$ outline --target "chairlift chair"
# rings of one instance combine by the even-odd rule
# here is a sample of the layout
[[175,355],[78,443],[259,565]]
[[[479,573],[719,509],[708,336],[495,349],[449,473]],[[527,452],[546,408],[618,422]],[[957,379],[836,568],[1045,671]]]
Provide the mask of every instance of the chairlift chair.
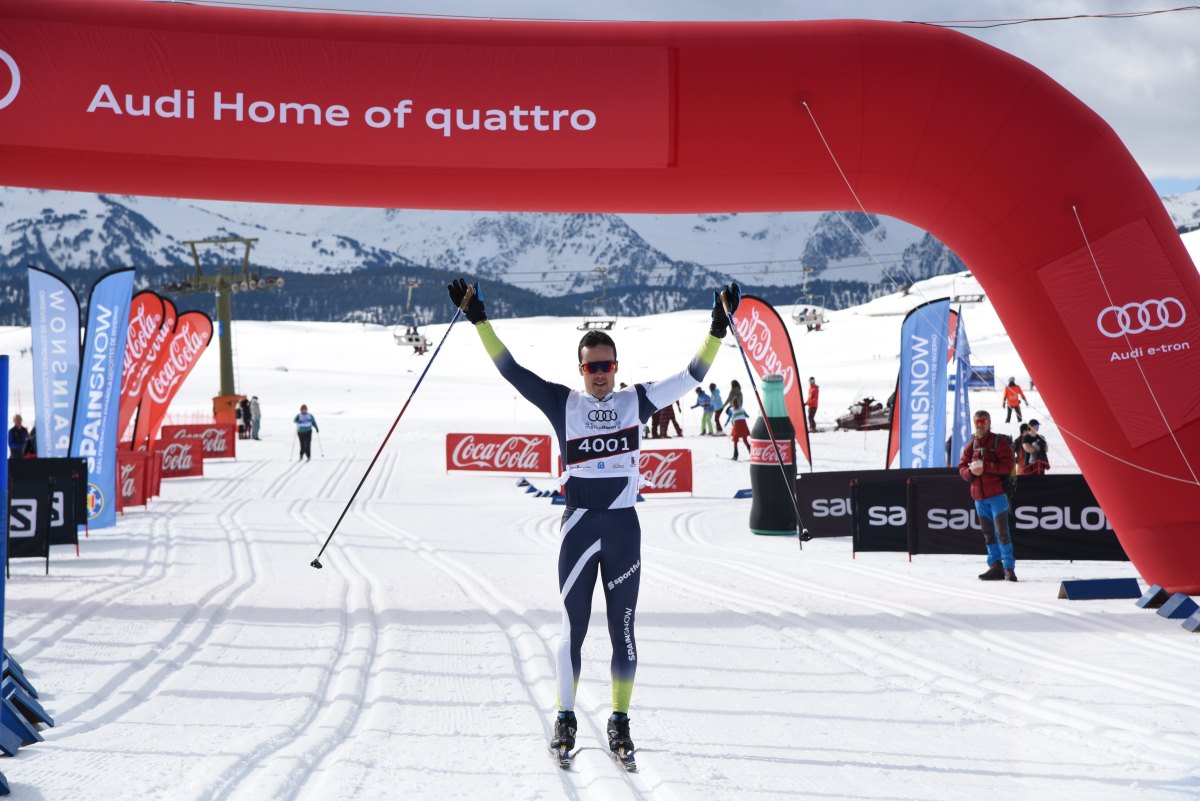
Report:
[[402,346],[412,347],[418,355],[425,353],[431,344],[430,340],[418,331],[420,324],[414,315],[403,315],[393,330],[393,335],[397,345]]

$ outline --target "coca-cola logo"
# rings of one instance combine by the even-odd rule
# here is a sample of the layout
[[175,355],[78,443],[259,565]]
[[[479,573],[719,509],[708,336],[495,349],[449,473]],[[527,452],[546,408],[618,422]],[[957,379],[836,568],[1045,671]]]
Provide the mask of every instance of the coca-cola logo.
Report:
[[547,441],[545,437],[535,436],[510,435],[502,440],[489,441],[477,439],[476,435],[469,434],[463,436],[452,449],[450,459],[450,468],[467,469],[471,468],[510,471],[541,471],[546,469],[542,464],[541,454]]
[[164,404],[169,400],[175,386],[180,383],[195,362],[206,345],[205,337],[191,326],[190,322],[184,322],[182,327],[170,342],[166,356],[159,368],[151,377],[147,385],[147,394],[155,403]]
[[778,465],[780,460],[786,465],[791,464],[793,460],[792,441],[788,440],[777,441],[778,451],[773,448],[771,440],[760,440],[750,439],[750,458],[752,464],[767,464]]
[[154,335],[148,349],[148,353],[134,373],[129,376],[125,391],[125,395],[131,398],[140,398],[145,380],[158,364],[159,356],[166,341],[174,332],[176,321],[173,311],[168,311],[159,329]]
[[146,304],[140,303],[135,307],[134,315],[130,321],[126,343],[126,366],[133,365],[144,356],[157,333],[161,328],[163,316],[161,312],[156,313],[149,310]]
[[639,472],[653,487],[661,491],[668,491],[680,488],[680,480],[679,470],[676,465],[682,458],[685,452],[676,450],[660,452],[652,451],[641,451],[639,465]]
[[162,465],[164,472],[190,472],[193,468],[192,443],[180,443],[176,442],[168,445],[162,451]]
[[761,319],[758,309],[752,307],[749,314],[737,319],[737,331],[748,356],[758,366],[762,374],[777,373],[783,376],[784,382],[784,391],[785,397],[794,384],[795,373],[791,358],[781,358],[774,344],[771,330],[767,323]]
[[135,474],[134,476],[135,465],[131,464],[122,464],[119,471],[120,475],[121,493],[122,498],[133,498],[135,491]]
[[227,435],[228,428],[212,426],[206,428],[202,431],[189,430],[184,428],[177,429],[174,434],[175,439],[196,439],[200,440],[203,452],[207,454],[226,454],[230,440]]

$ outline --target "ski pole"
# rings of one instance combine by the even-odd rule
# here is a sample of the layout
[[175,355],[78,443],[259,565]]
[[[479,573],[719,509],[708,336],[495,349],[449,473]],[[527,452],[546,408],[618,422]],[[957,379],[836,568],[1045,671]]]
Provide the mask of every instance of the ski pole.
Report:
[[798,531],[798,540],[802,551],[804,541],[811,540],[812,536],[804,524],[794,490],[788,477],[782,457],[761,397],[754,379],[754,372],[748,360],[743,343],[737,329],[736,321],[730,309],[727,291],[722,291],[720,295],[721,303],[743,359],[755,397],[761,412],[779,466],[784,478],[784,482],[796,516]]
[[445,333],[422,372],[408,398],[404,404],[360,481],[333,527],[317,555],[309,565],[320,570],[323,566],[320,561],[320,557],[326,549],[362,487],[403,415],[448,337],[450,332],[460,317],[464,308],[475,295],[475,286],[470,286],[463,300],[462,304],[456,311]]
[[292,439],[292,445],[291,454],[289,458],[289,462],[291,459],[295,454],[296,447],[298,436]]
[[315,430],[317,440],[320,454],[323,458],[325,455],[322,442],[319,434],[319,430]]

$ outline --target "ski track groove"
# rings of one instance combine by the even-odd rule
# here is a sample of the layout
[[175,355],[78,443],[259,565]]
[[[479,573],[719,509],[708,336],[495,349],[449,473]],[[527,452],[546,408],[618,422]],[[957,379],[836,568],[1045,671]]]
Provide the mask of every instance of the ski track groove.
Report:
[[[1104,745],[1127,759],[1129,742],[1140,742],[1159,752],[1157,763],[1172,768],[1189,767],[1200,740],[1170,735],[1171,742],[1163,742],[1160,731],[1075,707],[1066,702],[1044,699],[995,681],[967,674],[861,632],[836,631],[807,620],[807,611],[791,605],[733,590],[719,591],[675,569],[656,564],[654,572],[687,591],[731,606],[737,605],[779,621],[793,623],[860,659],[855,660],[836,655],[845,662],[861,670],[864,664],[879,663],[929,685],[937,683],[939,697],[976,713],[986,714],[980,700],[1003,700],[1011,707],[1052,725],[1069,729],[1068,738],[1082,731],[1111,741]],[[896,605],[820,587],[815,590],[805,582],[767,569],[721,560],[715,564],[785,587],[832,597],[896,616]],[[1095,666],[1072,663],[1065,658],[1039,659],[1037,649],[1021,646],[1023,655],[1016,658],[1074,678],[1095,678],[1123,690],[1133,690],[1178,704],[1183,693],[1148,692],[1133,682],[1113,681],[1111,676],[1097,676]],[[982,636],[965,634],[937,621],[935,616],[927,611],[912,609],[930,625],[951,633],[994,658],[996,652]],[[699,513],[689,512],[674,517],[671,528],[684,531],[687,542],[705,544],[687,531]],[[650,550],[712,562],[692,554],[651,547]],[[794,631],[776,626],[782,635],[794,640],[799,639]]]
[[353,457],[343,457],[332,469],[329,477],[322,488],[317,497],[320,499],[333,500],[337,498],[337,490],[343,480],[353,464],[355,460]]
[[[821,560],[823,566],[870,576],[904,588],[926,591],[945,597],[984,601],[991,605],[1035,614],[1054,621],[1066,628],[1070,619],[1073,631],[1084,628],[1098,633],[1111,634],[1115,626],[1130,632],[1142,633],[1132,621],[1116,619],[1099,622],[1088,617],[1083,612],[1067,607],[1054,607],[1040,601],[1000,597],[980,591],[947,586],[916,577],[903,577],[884,569],[859,563],[845,563]],[[1200,699],[1180,698],[1178,687],[1149,679],[1132,682],[1112,671],[1103,671],[1123,689],[1145,690],[1147,684],[1157,685],[1159,699],[1182,703],[1200,709]],[[728,553],[761,559],[763,553],[714,543],[693,530],[689,523],[687,533],[679,536],[685,543]],[[1200,664],[1200,653],[1187,642],[1156,643],[1159,653],[1176,658],[1182,657]],[[1054,659],[1073,666],[1083,675],[1092,676],[1105,669],[1089,663],[1074,662],[1063,656],[1042,654],[1047,659]],[[1028,649],[1020,643],[1004,635],[988,631],[979,635],[1007,648]],[[922,608],[904,605],[895,605],[901,611],[930,617],[934,614]],[[847,597],[839,590],[825,590],[829,597]],[[878,604],[888,603],[861,596],[856,596]],[[946,628],[957,634],[965,634],[952,627]]]
[[77,592],[57,597],[54,603],[37,615],[23,614],[11,625],[6,623],[6,640],[23,663],[33,663],[36,657],[76,626],[88,614],[82,605],[103,607],[118,599],[137,594],[165,578],[173,545],[173,523],[170,517],[159,515],[150,520],[151,529],[162,526],[163,534],[147,538],[143,556],[135,561],[139,564],[139,573],[133,577],[118,575],[105,580],[106,587],[97,589],[83,582]]
[[[269,739],[260,743],[221,775],[200,798],[225,799],[244,793],[253,798],[295,798],[302,790],[324,755],[346,739],[361,715],[366,701],[366,691],[378,651],[380,626],[374,603],[375,586],[352,555],[328,565],[345,580],[341,603],[342,614],[336,647],[305,714]],[[287,513],[313,536],[318,543],[324,539],[324,533],[305,512],[312,500],[297,500],[289,505]],[[368,612],[365,633],[350,621],[351,607]],[[341,711],[341,698],[348,690],[353,696],[349,710]],[[314,745],[306,745],[304,741],[309,732],[321,739]],[[287,769],[294,764],[300,769]]]
[[[60,713],[62,719],[70,721],[83,711],[93,713],[88,721],[64,727],[63,738],[70,737],[90,732],[119,719],[152,696],[161,685],[204,647],[236,600],[254,585],[257,576],[245,531],[236,521],[236,513],[254,499],[243,499],[233,503],[218,514],[218,521],[227,533],[236,533],[235,537],[226,537],[232,573],[219,584],[211,588],[197,601],[188,605],[188,611],[153,645],[146,646],[145,653],[111,678],[86,698]],[[200,630],[185,640],[181,635],[201,620]],[[119,690],[132,684],[138,688],[122,699],[118,695]]]
[[[513,661],[515,675],[542,721],[544,742],[548,743],[552,737],[552,731],[534,683],[553,683],[554,650],[527,617],[516,609],[522,607],[473,570],[407,530],[398,528],[368,504],[363,506],[363,516],[371,518],[379,529],[450,579],[489,616],[508,641]],[[556,767],[548,752],[545,763],[559,774],[568,795],[577,801],[611,797],[609,783],[599,770],[576,760],[569,772]],[[639,764],[639,774],[630,774],[614,764],[605,750],[604,757],[610,771],[616,771],[624,781],[626,796],[647,801],[656,789],[662,799],[662,787],[652,787],[653,777]],[[544,656],[550,668],[549,677],[526,675],[529,648],[521,642],[533,641]],[[602,743],[607,743],[607,734],[596,722],[598,705],[592,702],[591,714],[580,717],[581,730],[585,719],[593,735]],[[579,696],[586,698],[585,690]]]

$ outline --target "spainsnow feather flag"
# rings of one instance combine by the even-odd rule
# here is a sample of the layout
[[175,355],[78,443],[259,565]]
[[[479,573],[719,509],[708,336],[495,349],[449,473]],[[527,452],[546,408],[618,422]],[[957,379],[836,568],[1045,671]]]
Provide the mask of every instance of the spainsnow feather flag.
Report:
[[88,321],[82,355],[72,431],[70,456],[86,458],[88,469],[88,524],[91,529],[115,525],[117,465],[117,430],[123,362],[134,276],[132,267],[108,272],[93,285],[88,302]]
[[45,271],[30,266],[28,274],[31,315],[32,351],[37,454],[44,458],[65,458],[70,451],[72,425],[80,360],[80,312],[78,299],[73,289],[58,277]]

